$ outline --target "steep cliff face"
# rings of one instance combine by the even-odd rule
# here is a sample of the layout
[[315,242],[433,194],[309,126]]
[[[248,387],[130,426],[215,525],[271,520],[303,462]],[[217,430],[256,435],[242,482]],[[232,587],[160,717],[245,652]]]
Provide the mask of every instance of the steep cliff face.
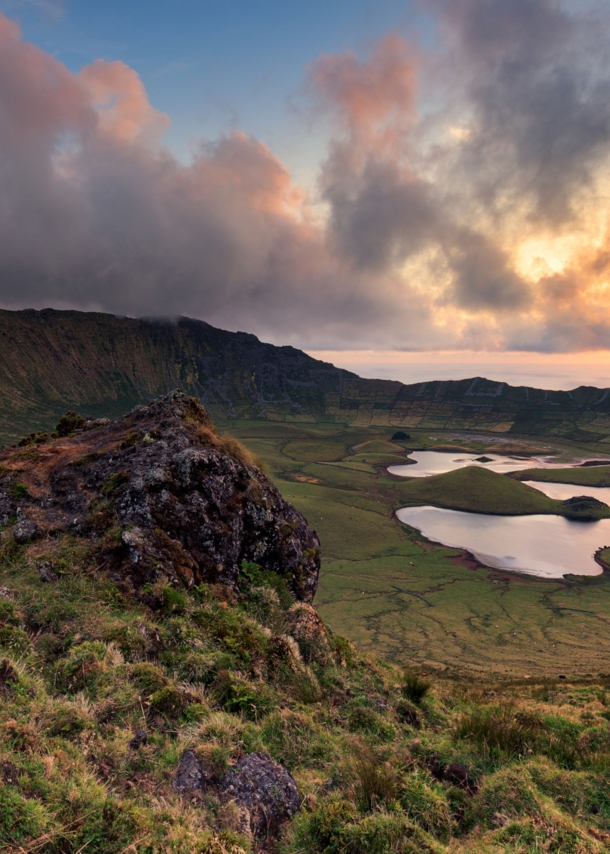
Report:
[[14,441],[32,429],[49,429],[66,410],[75,409],[84,414],[114,417],[124,414],[137,404],[147,403],[177,387],[198,398],[214,416],[312,421],[324,418],[326,394],[341,395],[343,379],[357,376],[310,357],[294,347],[277,347],[260,341],[252,334],[220,330],[202,321],[182,318],[175,321],[125,318],[105,314],[50,310],[0,311],[0,441]]
[[397,381],[366,379],[316,359],[292,347],[278,347],[261,342],[252,334],[224,331],[198,320],[183,318],[176,321],[123,318],[105,314],[49,310],[0,311],[0,442],[14,441],[32,429],[51,428],[61,413],[71,408],[88,415],[116,417],[177,387],[198,398],[215,417],[301,422],[331,422],[349,425],[485,431],[537,435],[561,435],[583,441],[599,441],[610,433],[610,389],[583,387],[570,391],[546,391],[494,382],[481,378],[405,385]]
[[182,584],[188,588],[205,581],[236,587],[241,562],[253,562],[284,577],[295,598],[311,602],[316,590],[320,563],[320,542],[302,515],[289,505],[234,439],[217,435],[207,412],[195,399],[177,391],[147,405],[136,407],[129,415],[108,423],[91,423],[73,435],[0,453],[0,524],[17,520],[11,535],[19,542],[70,533],[91,543],[99,565],[141,597],[151,596],[156,583]]

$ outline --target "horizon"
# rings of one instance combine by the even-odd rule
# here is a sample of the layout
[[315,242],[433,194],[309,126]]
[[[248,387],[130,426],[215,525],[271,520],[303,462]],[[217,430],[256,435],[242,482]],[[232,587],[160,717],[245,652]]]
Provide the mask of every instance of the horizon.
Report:
[[241,327],[265,340],[310,351],[338,353],[335,361],[398,379],[467,371],[473,363],[507,381],[562,387],[603,381],[610,358],[610,261],[606,186],[610,154],[610,107],[607,102],[610,11],[590,2],[538,0],[445,0],[440,3],[340,2],[330,10],[318,3],[284,8],[274,0],[255,8],[245,2],[109,5],[102,11],[70,2],[23,3],[0,1],[0,142],[4,212],[0,220],[0,305],[8,309],[54,307],[138,316],[187,315],[233,331]]

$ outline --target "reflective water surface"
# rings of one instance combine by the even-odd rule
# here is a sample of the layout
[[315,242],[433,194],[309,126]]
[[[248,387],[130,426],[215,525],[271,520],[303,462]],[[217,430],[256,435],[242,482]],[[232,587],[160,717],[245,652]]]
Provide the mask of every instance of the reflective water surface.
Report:
[[[405,477],[423,477],[447,472],[471,465],[484,467],[496,472],[503,473],[522,470],[530,468],[553,468],[566,467],[566,463],[560,464],[552,463],[549,459],[540,457],[524,459],[490,454],[449,453],[430,451],[416,451],[409,454],[409,459],[415,460],[415,464],[391,466],[387,470],[392,474]],[[487,458],[490,462],[480,462],[483,457]]]
[[[428,539],[449,546],[467,549],[486,565],[551,578],[570,573],[581,575],[596,575],[601,573],[601,567],[592,558],[599,546],[610,545],[610,518],[594,522],[574,522],[558,516],[540,515],[509,517],[469,513],[426,506],[400,509],[396,514],[399,520],[420,530]],[[574,494],[583,494],[583,487],[571,487],[580,490]]]
[[523,481],[528,485],[539,490],[549,497],[558,500],[566,500],[572,497],[585,495],[593,497],[609,505],[610,505],[610,487],[596,487],[559,483],[549,483],[534,481]]
[[[592,558],[598,547],[610,544],[610,519],[593,522],[574,522],[558,516],[542,515],[511,517],[477,514],[431,507],[417,507],[397,510],[399,520],[418,529],[430,540],[454,547],[465,548],[487,565],[546,577],[560,577],[564,574],[597,575],[602,569]],[[415,464],[389,467],[388,472],[405,477],[424,477],[459,469],[465,466],[478,465],[503,473],[531,468],[567,468],[566,463],[554,464],[550,458],[533,458],[523,459],[492,454],[468,454],[427,451],[417,451],[410,454]],[[528,485],[537,489],[553,499],[564,500],[575,496],[589,495],[610,505],[610,488],[581,486],[569,484],[526,481]],[[490,461],[480,462],[483,455]]]

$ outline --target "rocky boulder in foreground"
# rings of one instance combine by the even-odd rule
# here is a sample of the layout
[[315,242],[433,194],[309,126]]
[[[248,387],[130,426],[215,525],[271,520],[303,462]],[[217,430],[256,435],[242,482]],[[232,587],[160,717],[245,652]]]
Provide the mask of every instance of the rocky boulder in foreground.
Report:
[[207,412],[195,399],[175,391],[112,422],[74,426],[88,427],[63,438],[0,451],[0,522],[17,521],[12,533],[18,543],[69,532],[99,543],[99,566],[108,570],[115,579],[145,599],[152,584],[161,580],[190,587],[201,582],[220,583],[235,588],[241,562],[254,562],[283,576],[297,600],[312,601],[317,585],[320,562],[319,539],[301,514],[287,502],[235,439],[217,434]]

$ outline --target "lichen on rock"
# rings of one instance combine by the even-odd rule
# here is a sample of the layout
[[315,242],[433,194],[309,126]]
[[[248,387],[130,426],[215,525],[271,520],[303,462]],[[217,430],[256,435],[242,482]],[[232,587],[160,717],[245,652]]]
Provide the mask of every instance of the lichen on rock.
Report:
[[242,831],[254,837],[265,835],[275,835],[283,822],[292,818],[299,808],[299,795],[296,782],[288,771],[265,754],[255,752],[241,759],[235,767],[229,769],[221,781],[218,790],[221,799],[234,801],[242,813]]
[[[88,428],[31,449],[6,449],[0,452],[3,474],[0,483],[0,510],[21,520],[13,531],[16,542],[25,542],[35,536],[72,533],[97,543],[99,561],[118,583],[154,606],[152,589],[158,582],[189,587],[205,582],[236,588],[241,565],[252,561],[284,578],[288,589],[297,600],[312,601],[317,585],[320,562],[318,537],[301,514],[287,502],[235,438],[218,435],[205,409],[195,399],[176,391],[145,406],[138,406],[127,416]],[[9,490],[15,479],[14,471],[19,473],[23,494],[16,498]]]

